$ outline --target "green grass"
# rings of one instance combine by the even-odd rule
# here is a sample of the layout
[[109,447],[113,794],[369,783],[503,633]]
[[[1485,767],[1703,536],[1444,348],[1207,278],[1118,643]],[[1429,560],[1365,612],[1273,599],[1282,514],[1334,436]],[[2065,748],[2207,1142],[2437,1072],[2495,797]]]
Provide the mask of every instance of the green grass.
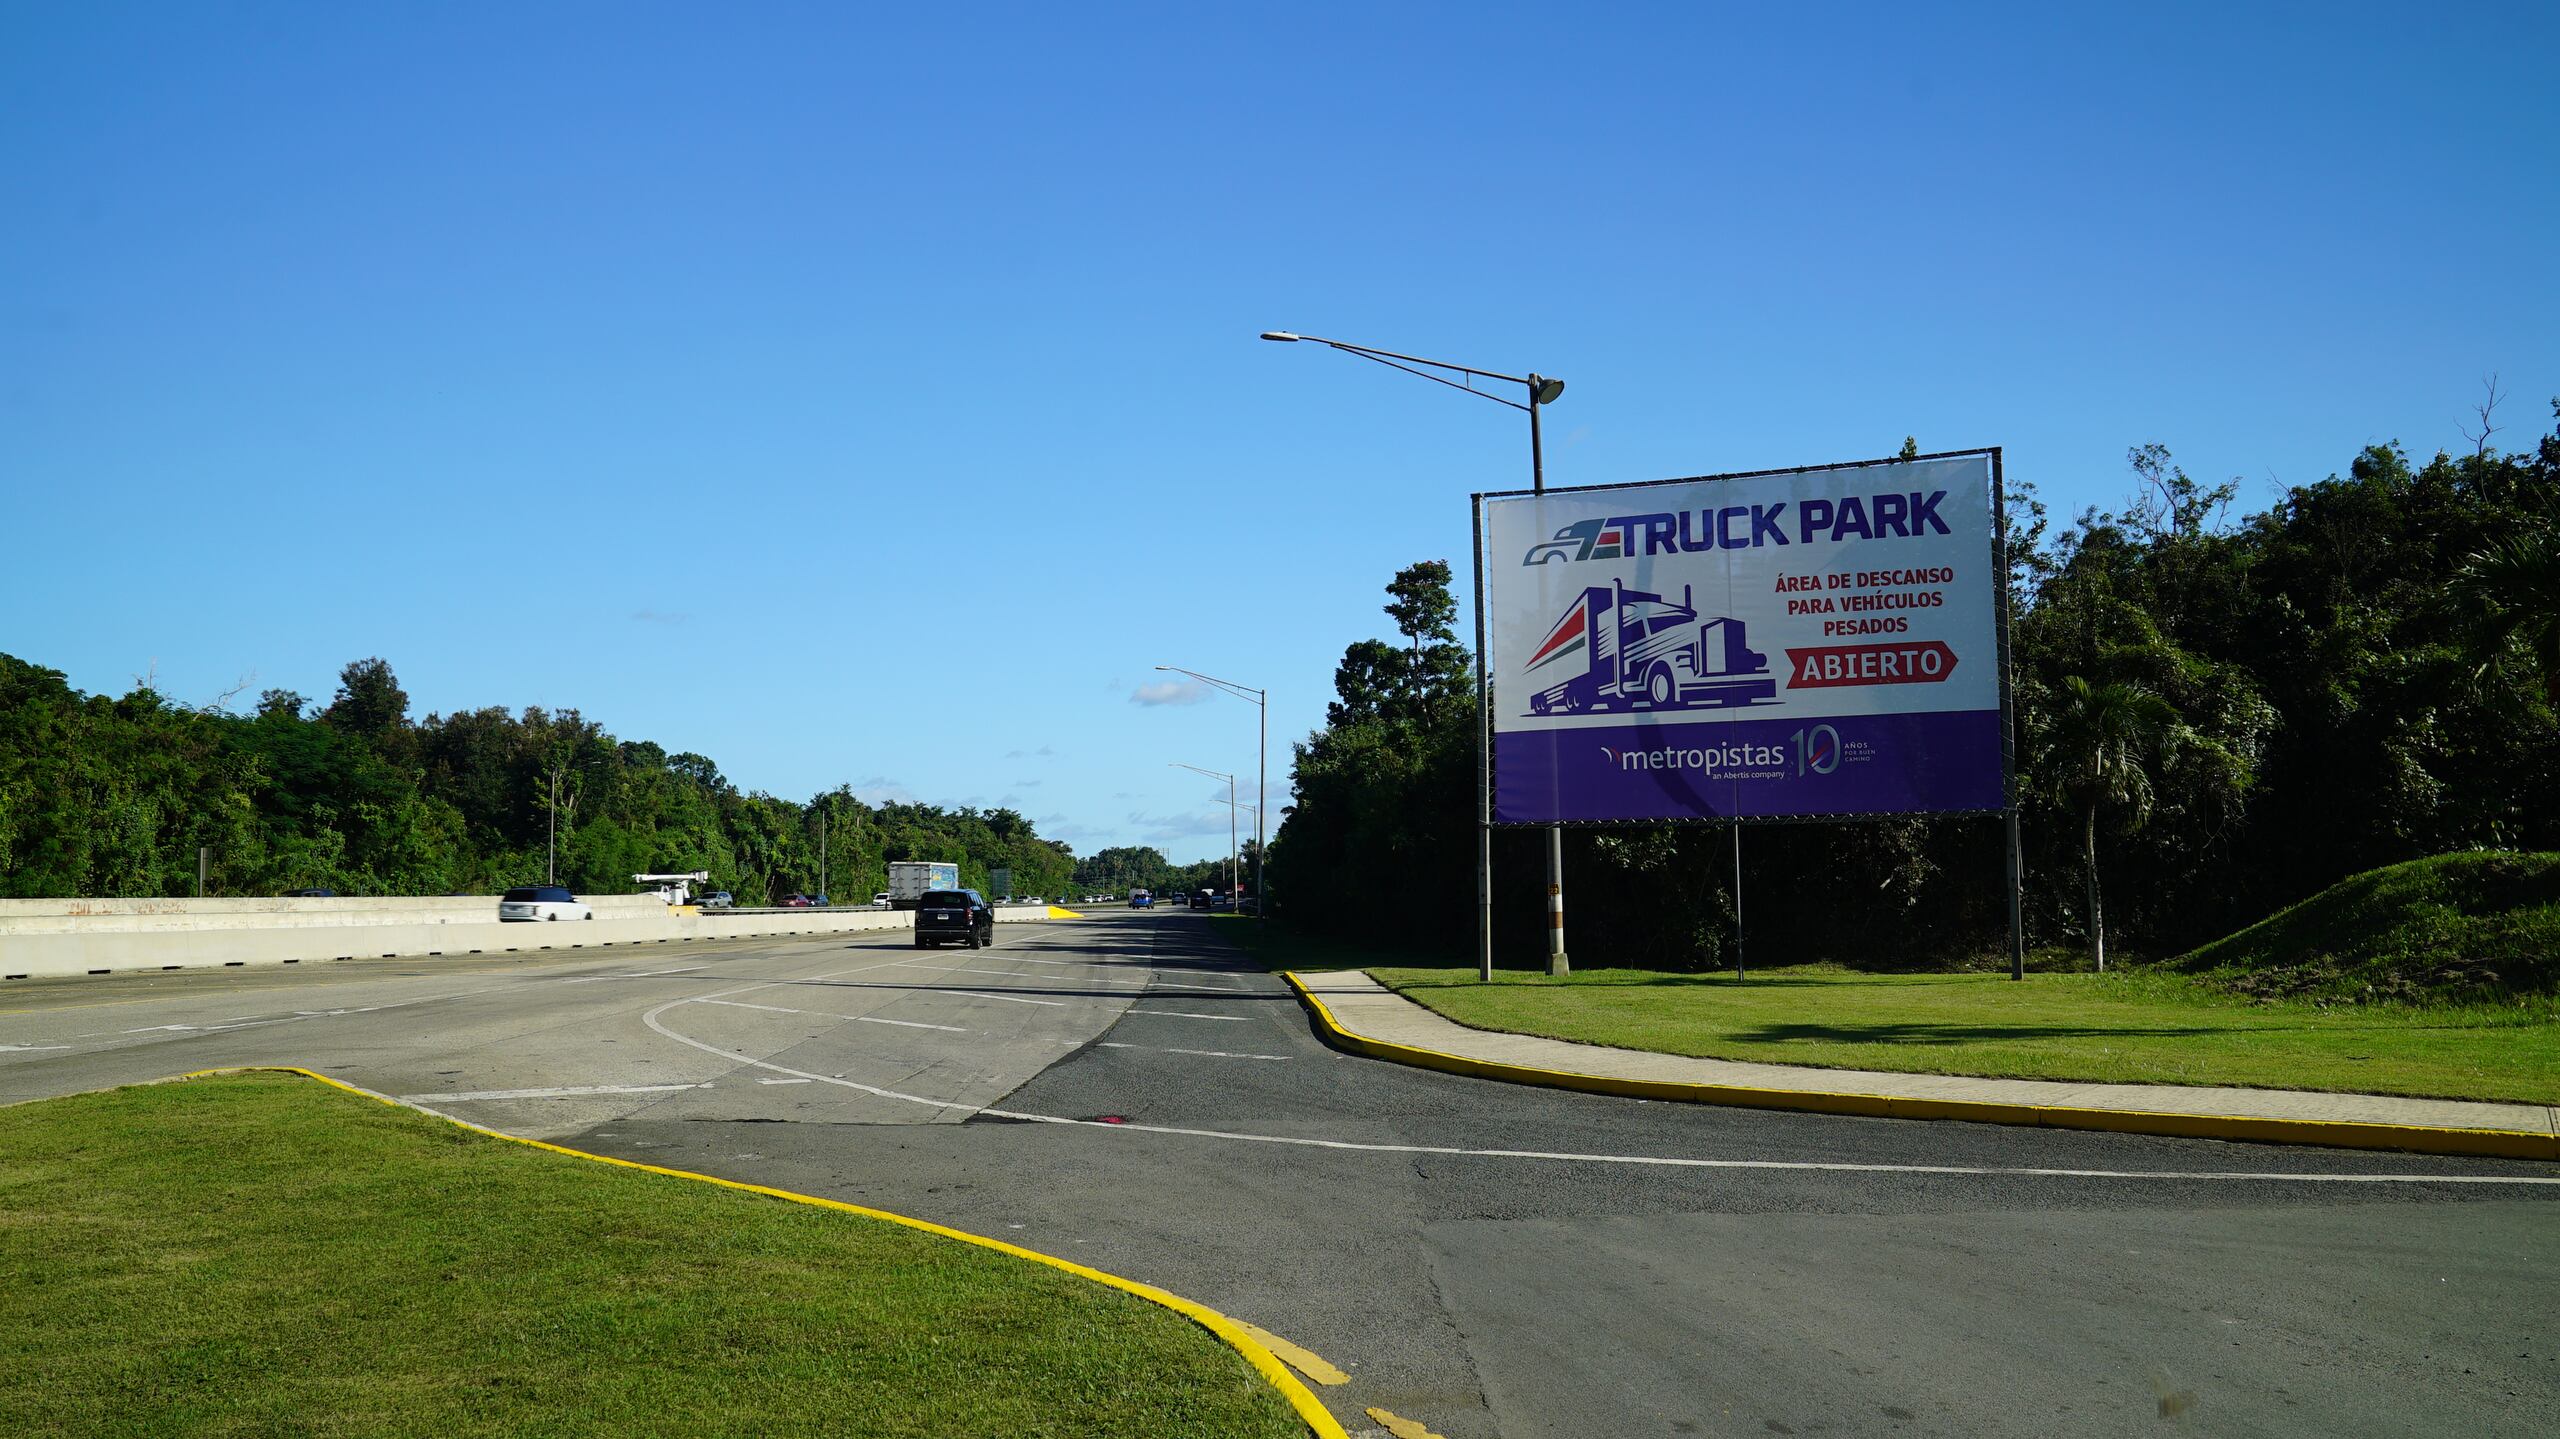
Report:
[[874,1220],[534,1151],[285,1075],[241,1075],[103,1092],[0,1110],[0,1332],[10,1336],[0,1376],[0,1435],[165,1435],[1303,1435],[1279,1394],[1217,1339],[1164,1308],[1031,1262]]
[[2560,853],[2475,852],[2450,854],[2389,866],[2350,877],[2307,900],[2177,960],[2173,966],[2245,994],[2411,1002],[2550,994],[2560,986]]
[[1271,968],[1364,969],[1399,992],[1469,1027],[1677,1054],[1839,1068],[2071,1080],[2288,1088],[2541,1103],[2560,1102],[2560,1013],[2549,1000],[2426,1007],[2247,1000],[2205,982],[2156,969],[2106,975],[2045,973],[2012,983],[2003,973],[1863,974],[1825,966],[1755,971],[1746,979],[1625,969],[1582,969],[1564,980],[1506,970],[1484,985],[1473,968],[1415,967],[1402,957],[1291,933],[1253,934],[1221,929]]

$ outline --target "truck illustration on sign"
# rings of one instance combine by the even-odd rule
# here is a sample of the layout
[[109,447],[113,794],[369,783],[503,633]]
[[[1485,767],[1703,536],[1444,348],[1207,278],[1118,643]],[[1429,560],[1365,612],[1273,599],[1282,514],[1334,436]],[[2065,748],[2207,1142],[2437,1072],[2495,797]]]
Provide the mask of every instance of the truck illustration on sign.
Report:
[[1534,686],[1529,699],[1531,713],[1542,715],[1638,708],[1660,710],[1742,705],[1774,697],[1777,687],[1766,656],[1747,647],[1743,622],[1726,616],[1700,620],[1688,585],[1676,603],[1660,595],[1628,590],[1614,577],[1609,585],[1587,587],[1563,613],[1528,660],[1522,675]]

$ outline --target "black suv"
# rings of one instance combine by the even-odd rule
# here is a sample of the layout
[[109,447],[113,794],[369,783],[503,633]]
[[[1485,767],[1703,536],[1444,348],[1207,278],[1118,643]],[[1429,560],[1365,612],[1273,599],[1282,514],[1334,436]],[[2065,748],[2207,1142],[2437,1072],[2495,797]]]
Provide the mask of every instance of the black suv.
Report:
[[932,890],[921,894],[916,912],[914,946],[919,947],[937,946],[947,942],[963,942],[972,949],[992,945],[995,920],[991,905],[975,890]]

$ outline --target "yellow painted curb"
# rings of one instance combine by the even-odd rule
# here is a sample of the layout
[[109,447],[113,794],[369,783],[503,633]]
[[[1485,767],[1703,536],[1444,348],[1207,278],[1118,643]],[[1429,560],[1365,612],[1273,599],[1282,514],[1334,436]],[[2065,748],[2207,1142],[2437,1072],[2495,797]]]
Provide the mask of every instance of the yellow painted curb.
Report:
[[1052,919],[1069,919],[1085,917],[1082,913],[1054,905],[1048,906],[1048,917]]
[[1356,1054],[1454,1074],[1627,1097],[1741,1107],[1926,1120],[1951,1120],[2166,1136],[2401,1151],[2442,1155],[2560,1161],[2560,1135],[2510,1130],[2469,1130],[2345,1121],[2317,1121],[1931,1099],[1620,1078],[1551,1070],[1457,1055],[1371,1038],[1344,1028],[1294,970],[1282,975],[1309,1009],[1330,1044]]
[[1195,1322],[1233,1348],[1278,1391],[1317,1439],[1348,1439],[1347,1433],[1310,1391],[1246,1325],[1204,1305],[1167,1291],[1027,1248],[907,1216],[807,1194],[596,1154],[483,1127],[377,1093],[308,1069],[291,1066],[237,1066],[194,1071],[178,1077],[180,1081],[227,1074],[273,1072],[300,1075],[395,1108],[432,1117],[478,1134],[556,1154],[843,1212],[908,1227],[1046,1265],[1159,1304]]

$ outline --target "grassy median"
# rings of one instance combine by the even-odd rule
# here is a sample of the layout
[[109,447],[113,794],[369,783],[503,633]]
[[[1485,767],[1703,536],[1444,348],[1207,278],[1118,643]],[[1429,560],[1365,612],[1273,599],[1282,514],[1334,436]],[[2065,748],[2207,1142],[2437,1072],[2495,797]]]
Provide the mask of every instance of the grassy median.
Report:
[[545,1153],[495,1140],[293,1076],[256,1074],[125,1089],[0,1109],[0,1331],[11,1336],[0,1378],[0,1435],[1301,1435],[1287,1404],[1233,1350],[1171,1311],[1044,1266],[888,1223]]
[[1841,1068],[2088,1081],[2248,1086],[2542,1103],[2560,1102],[2560,1014],[2549,996],[2500,1003],[2415,1005],[2253,1000],[2207,980],[2154,969],[2105,974],[2036,973],[2021,983],[1987,973],[1869,974],[1822,966],[1755,971],[1748,978],[1589,967],[1563,979],[1506,970],[1484,985],[1473,968],[1414,967],[1408,956],[1224,923],[1216,928],[1275,969],[1366,969],[1381,982],[1459,1023],[1484,1029],[1695,1056]]

